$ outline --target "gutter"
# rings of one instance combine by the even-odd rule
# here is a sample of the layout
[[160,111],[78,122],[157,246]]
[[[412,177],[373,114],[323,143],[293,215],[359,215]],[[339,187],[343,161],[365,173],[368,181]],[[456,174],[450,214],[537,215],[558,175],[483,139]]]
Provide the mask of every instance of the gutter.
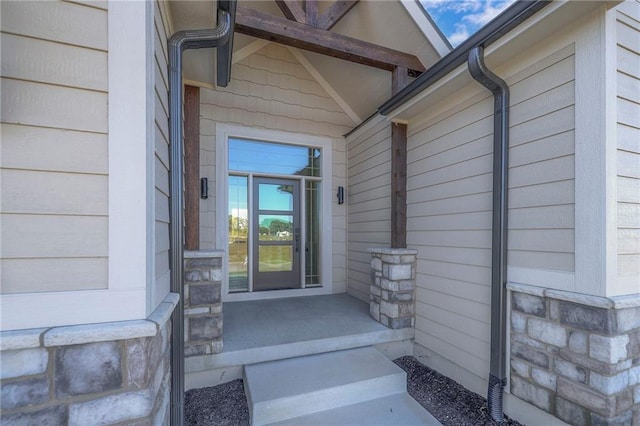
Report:
[[494,421],[500,422],[504,421],[503,404],[503,394],[506,381],[506,292],[507,276],[508,188],[509,109],[509,89],[505,81],[486,68],[484,61],[484,47],[479,46],[470,50],[468,58],[468,69],[473,78],[493,93],[494,99],[493,174],[492,242],[491,285],[491,332],[490,355],[490,370],[487,399],[489,413]]
[[217,20],[217,27],[213,29],[179,31],[173,34],[168,42],[169,52],[169,123],[170,157],[170,256],[171,279],[170,291],[180,296],[172,317],[172,333],[171,356],[172,375],[171,390],[171,425],[180,426],[184,424],[184,309],[183,296],[184,228],[183,207],[184,203],[183,188],[183,99],[182,76],[182,54],[183,50],[229,46],[218,53],[217,64],[218,68],[217,85],[227,86],[230,78],[230,68],[236,3],[232,0],[220,0],[218,5]]
[[379,107],[378,111],[383,115],[388,115],[455,69],[466,62],[470,50],[477,46],[488,46],[516,27],[532,15],[551,3],[551,0],[533,0],[529,1],[519,0],[491,21],[485,26],[423,73],[418,78]]

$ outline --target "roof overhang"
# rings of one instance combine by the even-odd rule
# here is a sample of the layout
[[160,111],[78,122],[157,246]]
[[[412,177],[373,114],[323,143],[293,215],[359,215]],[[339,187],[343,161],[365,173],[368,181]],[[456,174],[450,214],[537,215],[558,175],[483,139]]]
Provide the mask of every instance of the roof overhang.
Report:
[[398,94],[392,97],[379,107],[379,113],[393,120],[410,120],[418,114],[457,91],[472,83],[472,78],[468,72],[466,63],[469,51],[476,46],[484,46],[487,64],[491,68],[508,61],[565,27],[568,22],[574,22],[580,17],[597,8],[602,7],[603,2],[567,1],[521,1],[516,3],[443,58]]

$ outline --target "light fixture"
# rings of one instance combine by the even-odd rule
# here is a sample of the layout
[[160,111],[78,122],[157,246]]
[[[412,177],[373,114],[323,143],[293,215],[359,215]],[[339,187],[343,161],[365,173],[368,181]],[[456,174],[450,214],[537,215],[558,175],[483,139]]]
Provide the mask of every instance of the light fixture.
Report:
[[208,197],[208,178],[204,177],[203,176],[200,180],[200,198],[203,199],[207,199]]
[[337,196],[338,204],[340,205],[344,203],[344,187],[340,186],[338,186]]

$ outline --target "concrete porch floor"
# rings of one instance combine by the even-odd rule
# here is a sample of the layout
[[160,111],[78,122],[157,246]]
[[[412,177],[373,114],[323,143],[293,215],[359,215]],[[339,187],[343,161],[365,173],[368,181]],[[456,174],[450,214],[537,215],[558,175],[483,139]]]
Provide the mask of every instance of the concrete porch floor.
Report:
[[392,330],[375,321],[369,316],[369,305],[347,294],[329,295],[240,302],[229,302],[223,304],[223,352],[219,354],[190,357],[185,360],[186,389],[212,386],[242,377],[243,365],[373,345],[392,359],[413,353],[410,341],[414,336],[413,328],[408,329]]

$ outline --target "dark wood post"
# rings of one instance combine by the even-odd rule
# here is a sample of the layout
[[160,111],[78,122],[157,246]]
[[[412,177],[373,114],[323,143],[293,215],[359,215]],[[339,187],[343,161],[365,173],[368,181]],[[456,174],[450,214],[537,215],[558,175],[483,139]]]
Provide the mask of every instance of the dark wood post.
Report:
[[[391,248],[406,248],[407,204],[406,186],[407,184],[407,123],[393,122],[391,136],[391,217]],[[408,72],[407,68],[401,67],[396,67],[392,74],[392,92],[394,95],[404,88],[408,83]]]
[[199,141],[200,133],[200,104],[199,87],[184,85],[184,168],[185,174],[184,178],[185,222],[185,250],[199,250],[199,213],[200,191],[200,145]]
[[391,248],[406,248],[407,202],[406,192],[407,176],[407,124],[395,122],[391,124],[392,128],[392,157],[391,170],[392,174],[391,181]]

